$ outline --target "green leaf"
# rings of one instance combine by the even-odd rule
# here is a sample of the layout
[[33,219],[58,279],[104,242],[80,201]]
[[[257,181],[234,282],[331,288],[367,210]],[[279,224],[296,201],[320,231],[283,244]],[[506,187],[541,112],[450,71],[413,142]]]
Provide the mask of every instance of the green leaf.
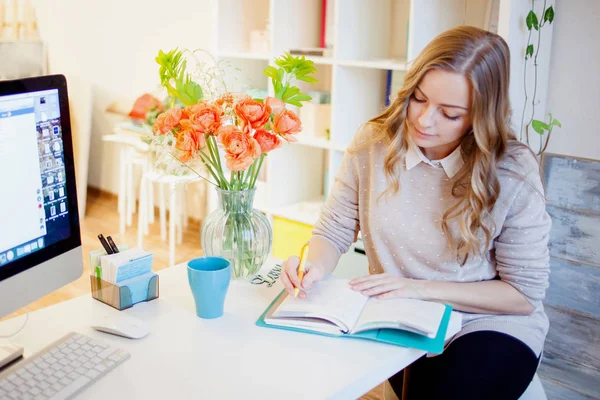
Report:
[[275,94],[275,98],[280,99],[282,99],[285,92],[285,88],[283,87],[281,87]]
[[299,93],[300,93],[300,89],[298,87],[294,86],[289,88],[283,93],[282,100],[284,101],[288,100],[287,99],[292,97]]
[[532,123],[532,127],[538,134],[542,135],[544,134],[544,130],[549,130],[549,126],[545,123],[539,120],[533,120]]
[[317,83],[318,81],[317,79],[312,77],[306,76],[298,76],[297,78],[298,80],[310,83]]
[[274,92],[276,93],[282,90],[282,84],[278,81],[274,81],[273,84],[274,88]]
[[549,124],[548,122],[549,127],[556,126],[562,128],[560,121],[554,118],[553,119],[552,113],[548,113],[549,119]]
[[166,85],[167,92],[168,92],[170,96],[175,97],[179,97],[179,94],[177,90],[171,86],[170,85]]
[[526,22],[528,30],[532,30],[532,27],[536,29],[537,31],[539,28],[539,22],[537,16],[533,10],[531,10],[528,14],[526,18]]
[[179,95],[179,97],[183,104],[187,106],[197,104],[199,100],[201,100],[203,96],[203,92],[200,86],[196,82],[190,81],[184,84],[178,84],[177,90]]
[[312,97],[304,93],[300,93],[295,96],[290,97],[290,100],[299,101],[307,101],[312,100]]
[[550,23],[552,23],[554,19],[554,11],[553,6],[551,6],[545,11],[544,16],[544,21],[546,21]]
[[271,66],[269,66],[264,70],[264,74],[268,77],[269,77],[273,79],[277,79],[278,77],[278,71],[275,67]]
[[295,79],[297,80],[309,83],[314,83],[319,82],[314,77],[308,76],[317,71],[312,60],[308,60],[303,56],[293,56],[288,53],[284,53],[283,55],[275,59],[275,63],[280,69],[269,66],[264,70],[264,74],[271,78],[276,98],[280,99],[290,104],[301,106],[300,101],[304,101],[311,98],[300,91],[300,89],[294,86],[289,87]]
[[534,48],[533,44],[531,44],[527,46],[526,53],[526,60],[528,57],[532,57],[534,53]]

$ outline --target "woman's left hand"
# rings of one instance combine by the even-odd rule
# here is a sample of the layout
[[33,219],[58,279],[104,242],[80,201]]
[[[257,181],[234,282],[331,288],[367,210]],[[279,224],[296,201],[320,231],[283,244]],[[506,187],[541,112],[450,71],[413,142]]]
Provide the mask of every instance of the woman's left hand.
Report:
[[385,272],[380,274],[368,275],[351,280],[350,284],[353,290],[360,291],[363,295],[370,296],[375,296],[380,299],[401,298],[426,299],[426,281],[393,276]]

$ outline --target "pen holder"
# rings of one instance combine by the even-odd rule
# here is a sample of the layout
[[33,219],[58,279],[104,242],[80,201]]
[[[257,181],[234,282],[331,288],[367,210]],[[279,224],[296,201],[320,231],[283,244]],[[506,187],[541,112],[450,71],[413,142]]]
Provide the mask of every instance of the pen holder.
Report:
[[[93,272],[90,276],[91,293],[93,298],[118,310],[123,310],[131,307],[135,304],[145,301],[149,301],[159,297],[159,276],[153,272],[142,274],[118,283],[111,283],[101,278],[101,257],[108,254],[103,250],[97,250],[90,253],[90,266]],[[121,252],[127,249],[126,245],[117,246]]]
[[159,297],[159,276],[153,273],[153,276],[148,279],[147,277],[139,277],[138,280],[145,280],[141,283],[146,288],[145,284],[147,279],[147,288],[145,297],[135,297],[135,291],[132,291],[130,285],[120,285],[110,283],[94,276],[90,276],[90,280],[92,293],[92,297],[99,301],[104,303],[118,310],[123,310],[132,307],[133,305],[143,301],[149,301]]

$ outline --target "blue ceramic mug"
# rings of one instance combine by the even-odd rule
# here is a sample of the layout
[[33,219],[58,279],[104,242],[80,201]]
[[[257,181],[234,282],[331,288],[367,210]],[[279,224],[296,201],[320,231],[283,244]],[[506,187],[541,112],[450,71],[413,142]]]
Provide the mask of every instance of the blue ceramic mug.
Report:
[[229,260],[219,257],[199,257],[189,261],[187,270],[189,285],[195,301],[197,315],[202,318],[217,318],[223,315],[224,304],[226,295],[229,287],[231,276],[231,268]]

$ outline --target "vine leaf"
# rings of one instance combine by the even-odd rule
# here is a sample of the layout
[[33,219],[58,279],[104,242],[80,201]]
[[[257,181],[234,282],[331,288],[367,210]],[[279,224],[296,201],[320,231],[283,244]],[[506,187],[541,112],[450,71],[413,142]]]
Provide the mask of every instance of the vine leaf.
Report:
[[553,6],[551,6],[545,11],[544,16],[544,22],[548,21],[546,22],[552,23],[554,19],[554,11]]
[[526,18],[526,22],[528,30],[530,30],[534,27],[537,31],[539,28],[539,22],[537,16],[533,10],[532,11],[531,9]]
[[533,44],[529,44],[526,50],[526,54],[525,59],[528,59],[528,57],[532,57],[534,53],[534,48]]
[[550,128],[547,124],[539,120],[533,120],[532,123],[532,127],[538,134],[543,135],[545,130],[549,130]]

